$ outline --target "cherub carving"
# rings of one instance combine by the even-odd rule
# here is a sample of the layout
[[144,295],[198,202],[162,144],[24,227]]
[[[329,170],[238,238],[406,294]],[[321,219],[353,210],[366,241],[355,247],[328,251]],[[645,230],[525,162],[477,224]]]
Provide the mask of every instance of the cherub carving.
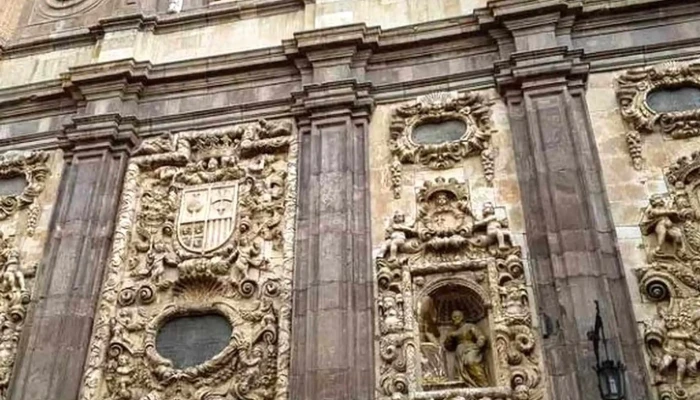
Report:
[[146,320],[145,315],[140,312],[135,315],[134,310],[128,309],[120,309],[115,317],[111,319],[111,337],[112,342],[116,342],[130,346],[132,344],[127,335],[130,332],[136,332],[144,329]]
[[474,232],[482,232],[477,238],[476,244],[480,246],[487,247],[497,243],[499,250],[506,250],[511,244],[511,232],[507,229],[508,225],[507,219],[500,219],[496,216],[495,209],[492,203],[488,202],[483,205],[482,212],[482,218],[476,221],[473,226]]
[[177,267],[178,261],[178,257],[176,253],[172,251],[171,246],[163,242],[158,241],[153,244],[147,254],[146,258],[146,262],[142,268],[135,273],[136,276],[146,277],[150,277],[155,285],[161,285],[166,266],[171,267]]
[[380,250],[380,257],[385,257],[388,261],[392,261],[396,260],[400,248],[405,244],[408,237],[416,235],[416,231],[411,224],[406,223],[406,219],[404,214],[398,211],[396,211],[389,226],[386,230],[386,239]]
[[402,295],[390,292],[381,297],[382,298],[378,301],[379,309],[383,316],[381,330],[386,333],[395,332],[400,331],[403,327],[403,322],[401,316],[400,307],[403,303]]
[[657,239],[657,245],[655,249],[657,253],[661,252],[663,244],[668,240],[674,247],[674,251],[685,252],[682,228],[677,224],[681,222],[681,217],[679,212],[666,205],[663,195],[655,195],[650,198],[648,207],[644,212],[641,228],[646,236],[655,232]]

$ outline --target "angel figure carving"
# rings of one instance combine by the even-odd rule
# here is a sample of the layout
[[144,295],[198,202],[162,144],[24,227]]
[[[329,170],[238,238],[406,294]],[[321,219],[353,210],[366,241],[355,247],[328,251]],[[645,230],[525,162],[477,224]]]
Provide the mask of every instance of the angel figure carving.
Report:
[[473,226],[474,232],[484,232],[477,236],[477,246],[487,247],[493,244],[497,244],[499,250],[504,250],[508,248],[511,243],[511,234],[508,229],[508,220],[496,217],[495,208],[492,203],[488,202],[483,204],[482,213],[482,218],[476,221]]
[[674,245],[674,250],[683,253],[685,249],[684,244],[682,228],[677,224],[681,222],[681,218],[680,213],[667,205],[662,195],[655,195],[650,198],[648,207],[644,212],[641,227],[645,235],[655,233],[657,238],[657,245],[654,251],[660,254],[663,244],[667,241]]
[[380,257],[386,257],[388,261],[395,261],[398,255],[399,250],[406,242],[409,236],[417,234],[412,225],[407,224],[405,215],[397,210],[393,216],[391,222],[386,230],[386,239],[381,248],[380,253]]

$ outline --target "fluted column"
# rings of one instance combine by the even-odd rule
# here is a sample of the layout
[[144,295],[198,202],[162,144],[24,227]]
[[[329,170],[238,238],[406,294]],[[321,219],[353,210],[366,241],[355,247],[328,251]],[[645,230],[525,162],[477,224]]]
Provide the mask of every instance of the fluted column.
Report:
[[[367,40],[371,33],[364,26],[356,25],[344,32],[319,32],[297,34],[294,43],[287,43],[289,54],[294,57],[305,79],[303,92],[295,94],[295,108],[301,139],[299,185],[299,202],[294,290],[293,338],[290,399],[370,399],[374,398],[372,276],[369,224],[369,211],[367,140],[369,119],[373,104],[368,94],[370,84],[361,83],[361,73],[355,70],[366,58]],[[327,37],[335,37],[334,41],[325,42]]]

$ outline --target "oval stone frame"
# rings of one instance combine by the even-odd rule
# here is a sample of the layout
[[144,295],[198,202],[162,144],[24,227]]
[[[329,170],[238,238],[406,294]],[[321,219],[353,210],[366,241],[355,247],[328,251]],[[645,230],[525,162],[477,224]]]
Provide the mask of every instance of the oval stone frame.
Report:
[[[191,304],[173,303],[165,306],[159,314],[149,322],[145,330],[145,354],[153,373],[160,381],[165,382],[180,380],[192,381],[208,377],[217,373],[228,364],[238,355],[238,351],[241,347],[241,342],[237,340],[236,331],[237,327],[236,316],[232,309],[219,301],[197,305]],[[165,323],[177,317],[205,315],[207,314],[216,314],[225,318],[232,328],[232,334],[228,344],[218,353],[208,360],[198,365],[181,369],[173,367],[172,362],[158,353],[156,346],[158,332]]]
[[[400,199],[401,164],[421,164],[433,169],[441,170],[451,168],[468,157],[480,155],[486,181],[492,183],[494,176],[493,162],[495,155],[491,147],[491,137],[495,132],[491,118],[491,102],[481,95],[476,93],[437,92],[418,97],[415,102],[401,106],[394,110],[391,123],[389,145],[393,158],[391,167],[393,196]],[[413,132],[415,128],[424,124],[437,124],[450,121],[459,121],[465,124],[465,130],[459,139],[437,143],[419,143],[414,139]]]
[[655,110],[649,105],[648,100],[650,94],[656,91],[669,90],[685,88],[700,88],[700,62],[685,64],[670,62],[658,66],[635,68],[627,71],[617,79],[617,98],[621,115],[627,126],[626,139],[634,167],[640,170],[642,166],[641,143],[641,134],[650,134],[658,130],[671,139],[683,139],[700,135],[700,108],[663,112]]

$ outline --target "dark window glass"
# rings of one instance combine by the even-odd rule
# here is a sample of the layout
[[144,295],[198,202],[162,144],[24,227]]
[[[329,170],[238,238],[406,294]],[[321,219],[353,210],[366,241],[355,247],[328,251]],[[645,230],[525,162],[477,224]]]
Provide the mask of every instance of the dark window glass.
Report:
[[182,369],[200,364],[212,358],[227,346],[231,338],[232,328],[227,319],[217,313],[204,315],[180,317],[174,318],[165,323],[159,331],[156,340],[156,349],[160,355],[172,361],[175,368]]
[[0,196],[13,195],[17,195],[21,194],[24,189],[28,184],[23,176],[15,176],[15,177],[4,179],[0,179]]
[[412,135],[413,140],[419,144],[437,144],[455,141],[459,140],[464,134],[466,129],[466,125],[463,121],[457,120],[450,120],[445,122],[433,123],[427,123],[421,124],[413,128]]
[[650,92],[646,99],[647,103],[652,110],[660,113],[700,109],[700,88],[696,87],[688,86],[687,87],[671,88],[658,89]]

